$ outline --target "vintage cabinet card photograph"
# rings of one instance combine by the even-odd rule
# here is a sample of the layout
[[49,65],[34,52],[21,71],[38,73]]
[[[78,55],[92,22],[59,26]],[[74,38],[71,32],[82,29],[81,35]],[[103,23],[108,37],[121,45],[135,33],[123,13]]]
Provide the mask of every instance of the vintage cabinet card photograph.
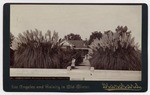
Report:
[[147,43],[148,21],[148,9],[146,4],[139,3],[137,4],[116,4],[84,3],[37,3],[6,3],[4,6],[3,27],[4,49],[3,53],[4,63],[3,74],[4,90],[10,92],[145,92],[147,89]]

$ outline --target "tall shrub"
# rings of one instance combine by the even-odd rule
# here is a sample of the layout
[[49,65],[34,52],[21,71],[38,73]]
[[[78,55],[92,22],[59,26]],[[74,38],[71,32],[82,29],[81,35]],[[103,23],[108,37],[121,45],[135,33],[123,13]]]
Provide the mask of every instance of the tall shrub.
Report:
[[11,47],[12,47],[12,42],[13,42],[15,37],[14,36],[10,31],[10,67],[11,66],[12,66],[14,62],[14,51]]
[[65,68],[71,64],[71,56],[61,49],[62,44],[60,44],[61,40],[58,36],[58,33],[54,31],[53,35],[51,37],[51,32],[49,31],[44,35],[43,36],[42,32],[36,29],[34,30],[36,31],[28,31],[28,30],[22,34],[19,34],[17,39],[18,45],[18,47],[14,55],[14,63],[13,67],[16,68]]
[[92,58],[90,60],[91,66],[95,67],[96,69],[100,69],[117,70],[141,70],[141,52],[139,48],[138,49],[138,44],[134,42],[134,37],[131,37],[131,31],[127,32],[128,28],[126,27],[118,26],[116,30],[116,32],[108,31],[104,32],[101,39],[96,39],[91,43],[90,47],[92,50],[91,56]]

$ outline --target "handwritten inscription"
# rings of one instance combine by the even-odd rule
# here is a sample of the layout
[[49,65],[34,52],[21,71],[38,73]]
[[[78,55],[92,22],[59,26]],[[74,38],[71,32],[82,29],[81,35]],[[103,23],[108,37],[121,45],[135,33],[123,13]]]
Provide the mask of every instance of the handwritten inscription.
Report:
[[141,86],[136,83],[132,84],[123,84],[123,83],[112,85],[114,84],[102,83],[102,87],[106,90],[110,91],[117,90],[133,90],[133,91],[137,90],[141,90],[143,88]]

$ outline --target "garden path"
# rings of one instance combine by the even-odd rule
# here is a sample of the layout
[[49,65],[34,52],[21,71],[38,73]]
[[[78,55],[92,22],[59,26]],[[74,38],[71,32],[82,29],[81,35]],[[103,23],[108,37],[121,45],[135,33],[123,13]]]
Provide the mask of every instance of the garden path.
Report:
[[84,70],[82,69],[89,70],[91,66],[90,67],[90,63],[88,59],[84,59],[82,63],[78,66],[76,66],[76,69],[81,69]]

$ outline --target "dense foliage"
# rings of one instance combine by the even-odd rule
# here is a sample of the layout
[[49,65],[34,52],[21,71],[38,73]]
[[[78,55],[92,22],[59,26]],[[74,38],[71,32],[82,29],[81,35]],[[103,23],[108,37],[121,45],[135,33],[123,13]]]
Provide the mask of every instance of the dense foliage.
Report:
[[[10,47],[10,62],[10,66],[12,66],[14,62],[14,49],[13,51]],[[13,34],[10,32],[10,46],[11,48],[12,47],[12,43],[15,38]]]
[[102,34],[99,30],[99,32],[97,31],[96,31],[92,32],[92,34],[90,36],[88,44],[91,44],[94,40],[95,39],[97,38],[98,39],[102,38]]
[[82,40],[80,35],[79,34],[75,34],[71,33],[67,35],[63,38],[65,39],[70,40]]
[[101,39],[96,39],[91,43],[90,47],[92,50],[91,54],[90,54],[92,58],[90,60],[91,66],[92,66],[97,69],[117,70],[141,70],[141,52],[138,47],[138,44],[135,44],[134,39],[135,38],[131,37],[131,31],[127,32],[128,28],[126,27],[118,26],[116,30],[116,32],[108,31],[104,32]]
[[56,32],[53,33],[53,36],[51,36],[51,32],[49,31],[43,36],[42,32],[36,29],[34,30],[36,31],[28,31],[28,30],[22,34],[19,34],[18,38],[17,39],[18,47],[14,54],[14,63],[13,67],[16,68],[67,68],[67,66],[71,65],[72,55],[73,54],[71,50],[64,50],[60,47],[63,45],[59,43],[61,43],[61,39],[58,38],[58,33]]
[[12,43],[14,39],[14,35],[10,32],[10,48],[12,45]]

